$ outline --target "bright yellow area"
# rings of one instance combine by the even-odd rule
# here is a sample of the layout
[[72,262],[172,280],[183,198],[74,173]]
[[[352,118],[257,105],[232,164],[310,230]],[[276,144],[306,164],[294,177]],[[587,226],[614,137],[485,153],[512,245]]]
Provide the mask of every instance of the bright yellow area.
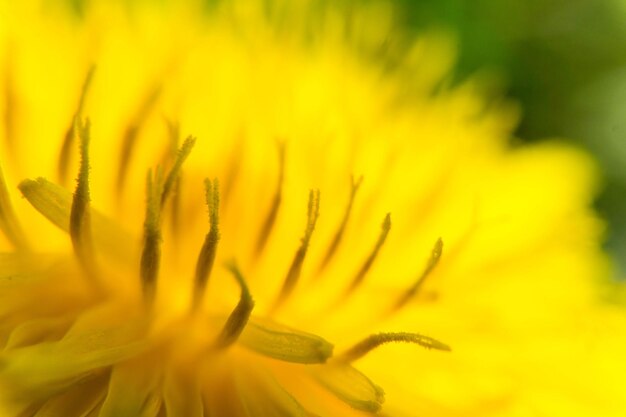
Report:
[[[354,9],[349,26],[344,12],[312,2],[273,1],[274,10],[268,19],[259,1],[225,1],[210,9],[195,2],[144,2],[92,1],[82,19],[71,15],[57,1],[0,2],[0,81],[0,109],[12,128],[0,131],[1,162],[11,189],[22,179],[43,176],[55,182],[61,142],[74,114],[84,78],[93,63],[97,70],[83,112],[92,122],[91,178],[92,206],[119,222],[133,237],[136,251],[140,249],[145,197],[145,173],[169,155],[169,124],[178,122],[183,137],[190,134],[199,139],[183,169],[179,231],[164,226],[163,254],[157,306],[167,323],[188,307],[196,258],[208,227],[202,179],[219,178],[222,188],[220,219],[221,241],[206,300],[206,311],[227,314],[238,300],[238,288],[221,264],[236,258],[256,300],[255,315],[266,316],[278,294],[305,227],[308,190],[321,190],[320,215],[297,288],[273,319],[335,343],[337,352],[378,331],[406,331],[427,334],[452,346],[452,353],[430,352],[411,345],[383,346],[354,365],[386,390],[385,413],[401,416],[622,416],[626,411],[626,397],[619,392],[626,366],[622,360],[624,314],[597,304],[596,283],[607,276],[608,263],[599,248],[604,226],[589,207],[598,183],[594,167],[588,156],[557,141],[512,149],[511,133],[517,119],[516,107],[508,103],[488,104],[475,80],[448,89],[446,79],[454,54],[450,40],[440,33],[409,41],[394,31],[392,10],[382,2]],[[258,357],[237,346],[222,360],[211,360],[201,371],[228,378],[233,368],[245,374],[242,392],[264,406],[267,399],[290,402],[260,369],[269,369],[288,392],[320,415],[350,415],[351,410],[304,376],[301,368]],[[70,254],[70,241],[15,193],[12,200],[27,232],[39,251]],[[160,91],[141,128],[123,188],[116,188],[116,175],[124,133],[153,91]],[[396,315],[386,316],[389,306],[417,280],[438,237],[444,241],[443,258],[414,299]],[[285,145],[285,170],[279,214],[262,256],[255,260],[254,249],[277,186],[280,144]],[[140,301],[137,254],[128,254],[128,264],[112,267],[112,284],[125,302]],[[342,299],[343,292],[372,249],[386,213],[391,213],[392,230],[360,289]],[[318,268],[343,216],[353,178],[364,176],[341,245],[325,269]],[[102,319],[96,312],[80,322],[87,329]],[[126,313],[105,313],[120,326]],[[81,274],[73,266],[58,279]],[[78,160],[74,151],[70,173],[77,172]],[[120,382],[129,371],[118,366]],[[267,397],[250,394],[259,388]],[[213,381],[206,390],[219,390]],[[1,316],[12,307],[0,307]]]

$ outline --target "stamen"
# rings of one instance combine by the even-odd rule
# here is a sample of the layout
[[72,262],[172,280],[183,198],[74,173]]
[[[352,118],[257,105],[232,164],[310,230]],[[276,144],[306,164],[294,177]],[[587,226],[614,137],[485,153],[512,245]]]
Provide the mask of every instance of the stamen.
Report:
[[282,199],[282,188],[284,179],[285,157],[285,147],[284,143],[279,143],[278,147],[279,159],[279,171],[277,187],[271,206],[257,240],[254,256],[258,257],[263,250],[269,237],[278,214],[278,212]]
[[182,165],[191,151],[195,143],[195,138],[189,136],[185,141],[178,152],[175,162],[164,181],[161,167],[157,168],[155,180],[150,171],[148,172],[146,190],[146,216],[144,224],[144,245],[141,258],[140,273],[144,298],[149,305],[153,303],[156,293],[156,286],[160,264],[161,254],[161,216],[163,208],[171,191],[179,176]]
[[88,71],[82,86],[77,108],[73,116],[72,121],[66,132],[59,157],[57,169],[57,174],[61,184],[66,184],[68,177],[69,159],[70,159],[75,131],[74,126],[75,120],[81,120],[83,116],[83,110],[86,96],[91,84],[95,70],[95,65],[92,65]]
[[12,205],[4,176],[1,167],[0,170],[0,229],[15,248],[21,250],[27,250],[30,246],[19,221],[18,220]]
[[161,204],[160,204],[163,186],[163,177],[161,169],[157,169],[155,180],[151,171],[148,172],[146,184],[146,215],[144,225],[144,244],[142,252],[140,267],[140,275],[144,299],[150,306],[153,302],[156,294],[156,286],[160,264],[161,254],[161,235],[160,220]]
[[198,258],[196,266],[192,307],[192,311],[196,311],[201,304],[203,297],[215,260],[218,243],[220,238],[219,229],[219,185],[216,178],[212,184],[210,180],[205,179],[205,187],[206,203],[208,207],[210,224],[210,229],[206,236]]
[[[24,180],[17,186],[24,197],[35,209],[54,225],[64,232],[69,232],[73,195],[61,186],[40,177],[35,180],[29,179]],[[90,218],[94,248],[119,261],[126,262],[132,254],[134,248],[132,235],[126,231],[115,221],[107,217],[90,206]]]
[[443,249],[443,242],[440,237],[436,242],[431,252],[431,254],[422,273],[412,287],[407,290],[397,301],[392,310],[397,311],[406,305],[418,292],[420,290],[426,279],[431,273],[438,263],[441,257]]
[[182,208],[182,202],[180,190],[181,190],[182,176],[179,175],[174,182],[172,189],[171,201],[170,206],[170,213],[169,217],[170,221],[170,230],[174,239],[178,242],[182,231],[180,224]]
[[161,197],[161,207],[163,207],[179,176],[182,165],[188,157],[196,142],[196,138],[189,136],[178,151],[175,161],[163,185],[163,189]]
[[222,199],[225,206],[229,205],[230,197],[234,189],[235,184],[237,183],[237,179],[241,171],[243,148],[243,133],[240,133],[235,139],[235,143],[232,151],[229,157],[228,167],[226,172],[222,186]]
[[89,172],[90,173],[89,155],[90,133],[90,120],[87,118],[83,124],[79,119],[75,119],[75,130],[80,143],[80,165],[76,188],[73,197],[70,215],[69,231],[74,251],[78,260],[83,268],[93,277],[97,277],[97,269],[94,264],[94,254],[91,228],[90,205]]
[[272,308],[271,313],[278,309],[293,291],[300,276],[303,263],[307,252],[311,237],[315,227],[319,214],[320,192],[311,190],[309,194],[307,217],[307,223],[304,235],[301,240],[301,244],[295,255],[282,287],[281,291]]
[[141,129],[161,93],[161,86],[157,86],[150,92],[134,117],[130,122],[124,134],[123,139],[121,153],[121,158],[118,169],[116,184],[116,191],[119,195],[122,190],[134,148]]
[[216,341],[215,347],[219,348],[225,348],[236,342],[248,322],[254,303],[244,278],[240,271],[235,263],[229,263],[226,267],[234,276],[241,289],[240,299],[237,305],[228,318],[221,332]]
[[347,206],[343,218],[323,259],[318,268],[318,272],[320,272],[326,267],[338,248],[342,240],[352,209],[356,194],[362,183],[364,177],[360,176],[358,180],[355,181],[353,176],[351,179],[351,190]]
[[421,346],[427,349],[432,349],[444,351],[452,351],[448,345],[429,337],[415,333],[409,333],[402,332],[398,333],[382,333],[371,335],[341,355],[336,358],[346,362],[352,362],[359,359],[367,354],[374,349],[384,344],[395,342],[413,343]]
[[[169,219],[170,221],[170,228],[171,234],[174,239],[178,239],[180,237],[181,229],[180,225],[181,205],[181,195],[179,191],[181,188],[182,176],[180,172],[173,183],[171,194],[170,213]],[[179,154],[180,126],[178,122],[174,122],[168,119],[165,119],[169,135],[170,143],[168,148],[164,153],[161,164],[164,166],[170,165],[171,161],[175,161]]]
[[372,251],[359,270],[353,279],[350,285],[346,290],[346,294],[353,292],[363,281],[367,273],[370,269],[374,262],[389,233],[391,226],[390,214],[388,212],[381,226],[381,232],[377,241]]

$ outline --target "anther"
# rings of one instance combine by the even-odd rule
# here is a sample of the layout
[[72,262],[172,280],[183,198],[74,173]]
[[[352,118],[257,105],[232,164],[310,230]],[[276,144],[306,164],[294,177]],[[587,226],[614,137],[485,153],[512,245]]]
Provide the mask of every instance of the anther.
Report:
[[344,215],[340,224],[318,269],[319,273],[326,267],[338,248],[342,240],[350,217],[356,194],[362,183],[364,177],[360,176],[356,182],[353,176],[351,179],[351,189],[349,198]]
[[392,309],[396,311],[405,306],[419,291],[428,277],[437,265],[442,255],[443,247],[443,242],[440,237],[435,243],[431,251],[431,254],[424,269],[414,284],[402,295],[398,299]]
[[179,149],[173,165],[164,182],[160,202],[162,209],[170,194],[179,176],[183,164],[189,155],[196,141],[195,137],[189,136],[184,142],[180,149]]
[[90,122],[87,118],[84,123],[77,118],[74,125],[75,132],[80,142],[80,165],[76,188],[73,197],[70,214],[69,231],[74,251],[78,260],[87,273],[97,280],[97,269],[94,264],[94,255],[91,229],[89,175],[90,171],[89,156],[90,132]]
[[161,86],[159,85],[152,89],[147,96],[134,117],[129,123],[123,136],[121,152],[121,157],[118,169],[116,181],[116,191],[118,195],[121,193],[137,139],[142,128],[152,109],[156,103],[161,93]]
[[233,275],[240,287],[241,291],[240,299],[237,305],[231,313],[216,340],[215,347],[220,348],[225,348],[236,342],[247,324],[254,306],[254,301],[252,298],[244,278],[234,261],[226,265],[228,269]]
[[151,171],[148,172],[146,184],[146,214],[144,224],[144,242],[140,264],[140,275],[142,288],[144,299],[148,305],[152,305],[156,294],[156,289],[161,257],[161,231],[160,220],[161,204],[160,204],[163,186],[163,176],[161,170],[158,168],[154,179]]
[[[182,179],[182,175],[180,173],[172,185],[169,221],[170,219],[170,230],[174,239],[179,239],[181,230],[180,224],[181,212],[181,196],[180,192]],[[169,133],[170,143],[169,149],[165,153],[162,159],[162,165],[167,166],[172,159],[174,162],[179,154],[180,124],[166,119],[167,128]]]
[[299,279],[308,248],[319,214],[320,192],[311,190],[309,194],[307,217],[307,223],[304,235],[301,240],[301,244],[295,255],[282,286],[280,293],[272,308],[272,312],[278,309],[290,295],[294,289]]
[[284,178],[285,162],[285,146],[282,142],[278,144],[279,169],[277,187],[268,213],[264,222],[256,243],[254,256],[257,257],[261,254],[268,240],[277,217],[282,198],[282,190]]
[[341,355],[336,359],[347,362],[352,362],[361,358],[376,348],[384,344],[395,342],[412,343],[423,347],[427,349],[433,349],[443,351],[452,351],[449,346],[437,340],[430,337],[415,333],[408,333],[401,332],[397,333],[382,333],[371,335],[360,342]]
[[206,178],[205,186],[206,203],[208,207],[209,215],[210,229],[206,236],[197,261],[195,273],[193,298],[192,305],[192,311],[196,311],[202,303],[203,296],[213,267],[216,255],[218,243],[220,238],[219,229],[219,185],[217,179],[212,182]]
[[79,99],[77,108],[72,118],[72,121],[66,131],[59,157],[57,169],[57,174],[61,184],[66,184],[68,177],[68,173],[69,163],[75,132],[74,126],[75,120],[82,120],[84,104],[92,81],[95,70],[95,66],[93,64],[89,69],[84,80]]
[[391,222],[390,215],[388,212],[381,226],[381,231],[378,239],[370,254],[354,277],[346,291],[346,294],[353,292],[363,281],[367,273],[372,266],[377,256],[385,242],[391,228]]

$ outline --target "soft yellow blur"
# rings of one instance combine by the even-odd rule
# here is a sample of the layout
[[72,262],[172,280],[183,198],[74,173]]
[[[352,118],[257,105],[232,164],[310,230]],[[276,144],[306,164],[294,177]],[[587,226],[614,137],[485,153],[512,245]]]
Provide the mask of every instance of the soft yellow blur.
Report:
[[[84,77],[92,63],[97,67],[83,114],[92,120],[92,205],[126,227],[140,246],[144,211],[145,172],[162,160],[170,148],[168,125],[178,122],[182,135],[197,135],[198,142],[184,168],[181,196],[184,230],[178,238],[165,226],[159,307],[173,315],[187,307],[196,257],[208,228],[202,178],[219,178],[222,184],[221,241],[206,303],[208,311],[230,311],[239,294],[222,262],[235,258],[240,263],[256,302],[255,315],[265,316],[278,293],[305,226],[308,190],[321,189],[320,216],[296,291],[273,318],[284,324],[319,335],[336,344],[337,352],[378,331],[411,331],[433,336],[453,347],[449,355],[400,344],[382,347],[354,364],[388,393],[383,413],[396,416],[624,416],[626,397],[619,392],[626,366],[622,360],[624,315],[597,303],[596,283],[608,273],[608,263],[599,248],[604,226],[589,208],[598,182],[589,157],[557,140],[515,149],[509,144],[518,113],[510,103],[487,103],[481,96],[481,86],[471,80],[455,88],[446,88],[454,53],[451,40],[439,33],[408,41],[394,30],[392,8],[380,3],[353,8],[348,26],[344,12],[331,7],[322,12],[311,2],[274,1],[275,14],[266,19],[260,1],[226,1],[208,11],[194,2],[139,2],[127,7],[116,1],[91,1],[83,20],[71,16],[57,1],[0,2],[0,76],[3,113],[14,128],[0,131],[1,161],[11,191],[21,179],[43,176],[55,182],[61,142],[74,114]],[[321,415],[350,415],[345,406],[288,366],[238,350],[232,358],[216,366],[215,375],[229,372],[230,367],[266,367],[300,403]],[[70,241],[15,193],[12,200],[32,241],[42,252],[71,253]],[[142,126],[124,188],[116,190],[115,177],[124,131],[153,91],[160,91]],[[275,226],[260,259],[253,256],[256,239],[277,187],[280,143],[286,147],[283,197]],[[444,241],[444,255],[418,295],[396,315],[386,315],[391,303],[417,280],[438,237]],[[392,231],[362,285],[352,296],[340,296],[373,247],[386,213],[391,213]],[[343,216],[350,192],[350,177],[364,177],[341,245],[330,264],[320,272],[319,266]],[[124,291],[138,295],[139,279],[130,267],[115,285],[129,287]],[[69,173],[77,172],[77,151]],[[0,317],[11,311],[0,306]]]

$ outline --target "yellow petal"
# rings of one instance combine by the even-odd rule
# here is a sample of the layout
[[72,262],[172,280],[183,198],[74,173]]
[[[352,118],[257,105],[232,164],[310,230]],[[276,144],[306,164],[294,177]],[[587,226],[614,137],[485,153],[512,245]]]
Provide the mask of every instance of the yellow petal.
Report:
[[66,392],[46,402],[38,412],[33,417],[56,417],[63,416],[84,417],[93,411],[104,398],[106,382],[106,378],[95,378],[84,383],[78,384]]
[[341,363],[335,363],[325,366],[317,367],[311,371],[319,383],[340,399],[355,409],[371,412],[375,412],[379,411],[384,400],[384,391],[362,373],[353,367],[349,365]]
[[0,253],[0,287],[4,291],[20,284],[29,284],[36,280],[35,272],[45,270],[53,259],[53,257],[42,254],[33,255],[9,253]]
[[144,322],[131,322],[124,325],[102,330],[92,330],[78,334],[69,332],[66,337],[59,341],[38,344],[5,352],[0,358],[0,373],[2,379],[11,380],[14,384],[13,388],[19,391],[26,388],[34,394],[48,392],[55,392],[71,385],[100,369],[135,355],[145,349],[147,341],[139,339],[145,330]]
[[305,363],[309,364],[318,363],[324,363],[332,354],[334,346],[322,338],[312,334],[295,330],[268,320],[262,320],[258,318],[251,318],[239,339],[242,344],[251,350],[269,357],[288,362]]
[[[23,195],[33,206],[37,210],[55,225],[64,231],[69,232],[70,215],[72,203],[72,194],[62,187],[50,182],[43,177],[36,180],[26,179],[20,183],[19,188]],[[92,234],[96,248],[120,260],[125,260],[136,251],[135,241],[129,233],[124,230],[117,224],[95,210],[91,209]]]
[[58,340],[62,337],[70,326],[73,316],[65,316],[63,317],[46,317],[32,320],[21,324],[12,331],[5,346],[6,350],[19,348],[39,343]]
[[171,372],[164,381],[163,396],[167,416],[204,417],[204,406],[202,400],[202,394],[197,375],[182,375],[179,373]]
[[146,358],[139,357],[130,362],[116,366],[113,370],[109,384],[109,390],[98,417],[156,417],[161,407],[161,396],[157,389],[159,382],[159,376],[155,369],[154,363]]
[[262,416],[267,417],[307,417],[307,413],[294,397],[289,394],[270,374],[263,374],[259,371],[256,375],[250,370],[247,372],[242,372],[238,375],[237,382],[243,405],[248,417]]

